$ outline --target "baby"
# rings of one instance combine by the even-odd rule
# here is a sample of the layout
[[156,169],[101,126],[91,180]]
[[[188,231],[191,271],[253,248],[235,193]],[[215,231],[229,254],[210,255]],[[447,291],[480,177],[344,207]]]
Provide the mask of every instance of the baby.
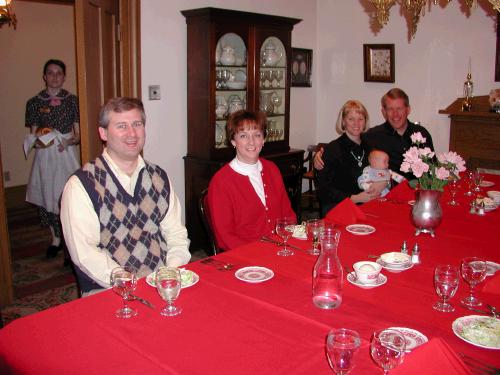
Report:
[[[373,182],[386,181],[388,184],[392,179],[399,183],[404,180],[404,177],[392,171],[388,168],[389,162],[389,158],[388,154],[380,150],[374,150],[370,152],[368,159],[370,165],[364,168],[362,175],[358,179],[358,184],[361,189],[368,190]],[[381,196],[385,196],[389,192],[389,188],[387,187],[381,192]]]

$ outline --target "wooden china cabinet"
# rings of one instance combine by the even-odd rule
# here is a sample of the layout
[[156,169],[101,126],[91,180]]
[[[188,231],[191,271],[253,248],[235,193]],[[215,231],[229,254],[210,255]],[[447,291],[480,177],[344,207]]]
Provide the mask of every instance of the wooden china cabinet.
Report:
[[283,17],[213,8],[201,8],[182,11],[187,23],[187,78],[188,144],[185,159],[185,177],[186,223],[191,241],[191,249],[206,248],[206,238],[198,211],[198,202],[200,194],[208,185],[214,173],[235,156],[234,150],[226,140],[225,124],[229,114],[239,109],[246,108],[253,111],[261,110],[266,112],[268,133],[261,155],[277,164],[281,172],[294,209],[299,214],[303,158],[304,151],[289,149],[289,122],[291,35],[293,26],[302,20]]

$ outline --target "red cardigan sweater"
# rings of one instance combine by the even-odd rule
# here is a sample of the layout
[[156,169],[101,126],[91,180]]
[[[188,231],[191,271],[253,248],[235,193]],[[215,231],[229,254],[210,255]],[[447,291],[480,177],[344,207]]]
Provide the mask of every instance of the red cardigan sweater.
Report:
[[214,175],[209,184],[208,201],[210,214],[217,245],[220,249],[227,250],[258,240],[264,235],[269,235],[274,228],[276,219],[284,216],[296,218],[285,189],[280,171],[274,163],[260,158],[263,168],[261,173],[264,186],[264,191],[266,198],[266,205],[265,207],[252,186],[249,177],[235,172],[228,163]]

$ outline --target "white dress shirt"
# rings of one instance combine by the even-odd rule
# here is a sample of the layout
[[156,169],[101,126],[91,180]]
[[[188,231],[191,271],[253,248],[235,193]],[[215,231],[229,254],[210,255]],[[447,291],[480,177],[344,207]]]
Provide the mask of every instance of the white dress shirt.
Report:
[[[110,288],[110,275],[112,268],[120,266],[111,257],[107,251],[98,247],[100,240],[100,223],[91,200],[89,196],[78,177],[72,175],[65,186],[61,200],[61,211],[60,215],[66,244],[74,264],[101,286],[106,288]],[[187,230],[181,221],[181,209],[179,200],[174,191],[170,182],[169,208],[164,218],[160,224],[161,231],[167,243],[167,265],[177,267],[181,266],[189,262],[191,256],[188,249],[190,241],[187,236]],[[105,149],[102,155],[122,186],[129,194],[133,196],[139,173],[145,166],[143,158],[139,155],[138,164],[131,176],[122,171],[113,161]]]
[[235,157],[230,163],[230,167],[236,172],[242,175],[248,176],[253,187],[262,202],[265,207],[266,201],[263,183],[262,177],[261,173],[263,168],[262,164],[259,159],[256,164],[248,164],[241,161]]

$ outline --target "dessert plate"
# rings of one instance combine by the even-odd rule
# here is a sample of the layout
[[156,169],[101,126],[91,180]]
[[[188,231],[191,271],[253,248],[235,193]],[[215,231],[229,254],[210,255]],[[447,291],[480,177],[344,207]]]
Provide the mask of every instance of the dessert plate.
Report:
[[374,232],[375,232],[375,228],[372,226],[364,224],[354,224],[347,226],[346,229],[349,233],[351,233],[355,235],[368,235]]
[[362,283],[357,280],[355,272],[351,272],[347,274],[347,279],[350,283],[363,289],[370,289],[378,287],[385,284],[387,281],[387,277],[379,272],[379,274],[375,284],[366,284]]
[[471,315],[458,318],[452,324],[453,331],[457,337],[475,346],[490,349],[500,349],[500,319],[496,319],[488,316]]
[[490,261],[486,261],[486,267],[487,265],[486,271],[486,275],[489,276],[493,276],[499,269],[500,271],[500,264]]
[[405,338],[406,348],[406,352],[409,352],[419,346],[428,342],[428,338],[420,332],[416,330],[404,327],[390,327],[390,329],[396,330],[402,333]]
[[396,266],[390,265],[384,262],[382,259],[379,258],[375,261],[378,263],[385,269],[389,271],[394,273],[398,273],[409,269],[413,267],[413,263],[410,261],[409,263]]
[[274,272],[268,268],[256,266],[248,266],[250,267],[239,268],[235,273],[235,277],[245,282],[252,283],[258,283],[266,281],[270,279],[274,276]]
[[481,188],[482,187],[490,187],[495,185],[495,183],[491,181],[487,181],[485,180],[480,183]]
[[382,254],[381,253],[380,259],[387,265],[393,267],[403,267],[410,262],[411,262],[411,257],[407,254],[406,254],[399,252],[390,252]]
[[[184,269],[180,269],[181,273],[181,288],[187,288],[192,286],[196,284],[199,280],[199,275],[192,271]],[[146,280],[147,284],[153,287],[156,287],[156,282],[155,280],[156,272],[153,272],[146,277]]]

